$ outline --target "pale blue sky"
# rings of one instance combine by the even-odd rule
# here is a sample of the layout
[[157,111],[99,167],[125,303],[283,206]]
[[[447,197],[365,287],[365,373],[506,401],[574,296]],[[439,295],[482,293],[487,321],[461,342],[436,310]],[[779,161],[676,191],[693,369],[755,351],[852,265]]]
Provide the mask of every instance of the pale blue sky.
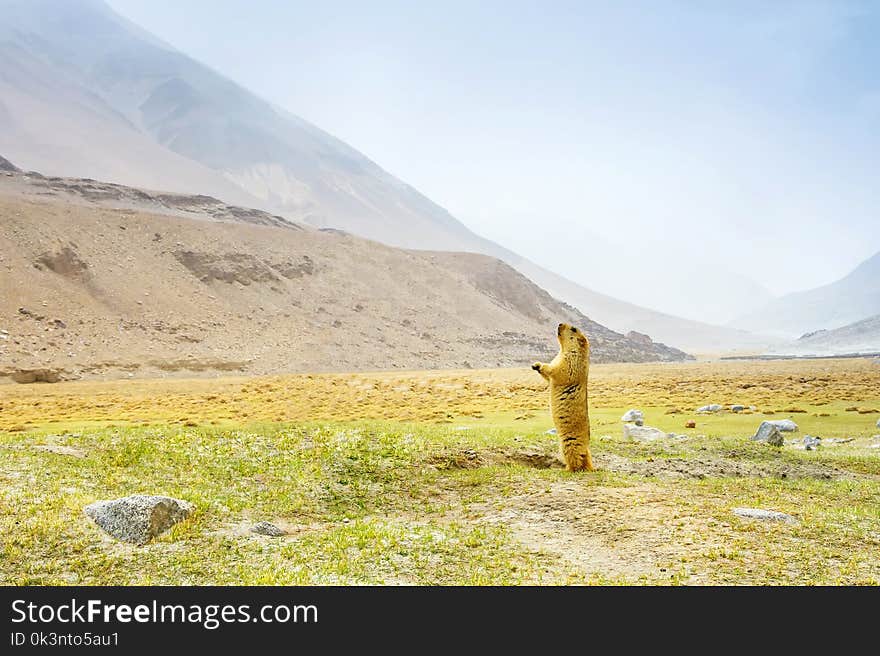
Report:
[[655,248],[661,267],[700,255],[755,279],[778,293],[829,282],[880,249],[880,72],[880,2],[507,2],[316,2],[254,0],[108,0],[112,7],[159,37],[266,98],[341,138],[451,211],[474,230],[545,264],[554,257],[563,234],[571,265],[560,272],[577,278],[577,255],[590,240],[602,239],[634,253]]

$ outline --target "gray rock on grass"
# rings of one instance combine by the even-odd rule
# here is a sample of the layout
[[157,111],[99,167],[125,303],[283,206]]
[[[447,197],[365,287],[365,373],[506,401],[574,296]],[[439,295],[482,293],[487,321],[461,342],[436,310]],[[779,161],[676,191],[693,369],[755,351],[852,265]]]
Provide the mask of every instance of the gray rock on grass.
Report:
[[260,521],[251,528],[251,531],[258,534],[273,537],[281,537],[287,535],[287,532],[273,524],[265,521]]
[[787,523],[797,523],[797,520],[792,516],[788,514],[776,511],[763,509],[745,508],[733,508],[732,512],[739,517],[769,521],[779,521]]
[[776,425],[780,431],[785,432],[795,432],[799,430],[798,426],[793,420],[789,419],[782,420],[773,420],[768,422],[775,425]]
[[95,521],[103,530],[118,540],[139,545],[145,544],[174,525],[190,516],[194,509],[193,505],[188,502],[164,496],[144,495],[133,495],[123,498],[95,502],[84,508],[85,514]]
[[712,404],[704,406],[697,409],[697,412],[707,412],[712,413],[717,412],[723,409],[722,405],[716,404]]
[[753,441],[765,442],[774,446],[782,446],[784,443],[784,439],[779,428],[774,422],[764,421],[760,425],[756,432],[750,439]]
[[821,445],[821,438],[809,435],[805,435],[803,439],[803,443],[805,450],[813,450]]
[[656,428],[645,426],[639,426],[631,424],[624,424],[623,429],[623,433],[624,439],[639,441],[651,441],[668,438],[668,434]]
[[626,423],[635,423],[638,425],[642,425],[644,420],[644,416],[642,411],[637,409],[629,409],[621,418],[621,420]]
[[745,410],[745,406],[744,406],[740,404],[734,404],[730,406],[731,411],[736,413],[741,412]]

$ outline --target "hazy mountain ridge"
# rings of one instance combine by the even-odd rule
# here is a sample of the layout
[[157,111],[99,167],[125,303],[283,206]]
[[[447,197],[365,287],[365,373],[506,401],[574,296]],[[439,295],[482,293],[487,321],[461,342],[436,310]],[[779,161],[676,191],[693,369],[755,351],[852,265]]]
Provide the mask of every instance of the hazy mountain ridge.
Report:
[[760,309],[735,321],[732,325],[745,329],[766,332],[792,338],[811,332],[840,328],[880,313],[880,251],[863,262],[845,277],[828,285],[783,296]]
[[820,330],[803,336],[791,345],[789,349],[792,353],[799,354],[824,355],[863,353],[880,353],[880,314],[839,328],[828,330]]

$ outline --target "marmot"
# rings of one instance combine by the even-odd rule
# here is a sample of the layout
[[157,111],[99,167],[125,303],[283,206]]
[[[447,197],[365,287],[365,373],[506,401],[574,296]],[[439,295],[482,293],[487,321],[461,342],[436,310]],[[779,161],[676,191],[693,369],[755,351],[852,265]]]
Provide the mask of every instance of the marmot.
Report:
[[593,471],[593,466],[589,447],[590,435],[587,390],[590,348],[589,340],[583,332],[565,323],[559,323],[557,330],[557,336],[560,346],[559,352],[550,364],[537,362],[531,367],[550,382],[550,408],[561,445],[562,458],[568,471]]

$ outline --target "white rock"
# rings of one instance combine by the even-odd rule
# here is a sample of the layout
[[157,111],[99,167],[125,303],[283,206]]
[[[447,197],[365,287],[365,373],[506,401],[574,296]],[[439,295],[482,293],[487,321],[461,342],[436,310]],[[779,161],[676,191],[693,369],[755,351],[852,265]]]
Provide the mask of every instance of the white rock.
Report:
[[722,405],[716,404],[710,404],[697,409],[697,412],[717,412],[723,409]]
[[783,420],[774,420],[767,422],[777,426],[780,431],[785,432],[793,432],[798,431],[798,426],[793,420],[789,419],[785,419]]
[[624,422],[638,422],[643,421],[644,417],[642,411],[635,409],[630,409],[620,418]]
[[656,428],[645,426],[639,426],[631,424],[624,424],[623,429],[623,433],[624,439],[639,441],[652,441],[660,439],[666,439],[668,434]]

